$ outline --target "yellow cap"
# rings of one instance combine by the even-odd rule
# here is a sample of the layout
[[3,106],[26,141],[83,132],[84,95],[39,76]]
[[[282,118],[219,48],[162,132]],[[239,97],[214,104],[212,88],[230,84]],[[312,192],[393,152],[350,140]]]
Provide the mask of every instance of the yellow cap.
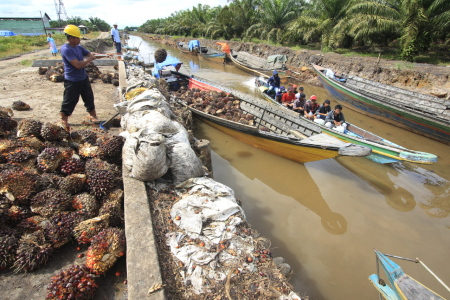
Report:
[[81,38],[81,32],[79,28],[77,26],[69,24],[64,28],[64,32],[69,35],[72,36],[79,38]]

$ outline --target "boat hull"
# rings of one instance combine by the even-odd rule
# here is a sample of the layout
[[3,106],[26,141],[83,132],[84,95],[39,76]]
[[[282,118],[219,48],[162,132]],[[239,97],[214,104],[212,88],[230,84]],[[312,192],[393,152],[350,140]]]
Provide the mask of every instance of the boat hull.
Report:
[[[230,52],[227,56],[238,68],[249,73],[257,76],[261,76],[265,78],[269,78],[270,76],[265,72],[269,72],[271,71],[259,70],[253,69],[249,67],[244,65],[235,58],[233,56]],[[285,71],[278,71],[278,74],[280,78],[280,82],[285,84],[288,80],[288,76],[287,76]]]
[[[410,155],[406,155],[405,151],[389,148],[391,147],[385,147],[376,143],[369,143],[362,139],[355,138],[346,134],[341,133],[310,121],[308,121],[321,128],[321,131],[340,140],[350,143],[358,145],[370,147],[372,149],[373,155],[365,157],[378,163],[392,163],[400,161],[405,161],[424,164],[432,164],[436,162],[437,158],[435,155],[427,153],[413,152],[414,156]],[[266,100],[284,109],[289,109],[277,102],[271,97],[262,91],[258,79],[256,83],[259,87],[258,89],[262,97]],[[384,139],[383,142],[390,143]],[[354,127],[353,125],[349,125]]]
[[450,128],[426,119],[422,118],[417,114],[412,114],[402,110],[398,107],[385,105],[379,102],[370,99],[358,93],[345,88],[337,82],[325,76],[321,71],[314,68],[320,81],[329,94],[340,103],[345,106],[365,115],[371,116],[377,119],[385,122],[408,130],[416,133],[436,140],[446,144],[450,144]]
[[202,53],[198,56],[201,58],[218,63],[225,64],[226,60],[226,54],[224,53],[205,54],[204,54]]

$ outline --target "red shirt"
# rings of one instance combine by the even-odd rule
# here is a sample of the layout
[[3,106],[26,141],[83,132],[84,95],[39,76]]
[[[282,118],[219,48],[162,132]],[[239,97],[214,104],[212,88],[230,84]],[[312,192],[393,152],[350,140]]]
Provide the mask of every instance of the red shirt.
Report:
[[282,102],[286,102],[291,103],[294,99],[295,101],[295,94],[291,92],[288,92],[283,95],[281,100]]

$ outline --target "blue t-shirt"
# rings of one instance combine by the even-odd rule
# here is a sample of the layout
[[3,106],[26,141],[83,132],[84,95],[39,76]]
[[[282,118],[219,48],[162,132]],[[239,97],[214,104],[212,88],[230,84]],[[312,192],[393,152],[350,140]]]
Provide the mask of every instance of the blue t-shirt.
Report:
[[87,77],[85,68],[77,69],[69,62],[75,59],[80,60],[78,61],[83,61],[84,57],[88,55],[90,52],[84,48],[82,46],[78,45],[74,47],[71,46],[67,43],[65,43],[60,50],[64,63],[65,70],[64,74],[65,80],[73,81],[74,82],[78,82],[83,80]]

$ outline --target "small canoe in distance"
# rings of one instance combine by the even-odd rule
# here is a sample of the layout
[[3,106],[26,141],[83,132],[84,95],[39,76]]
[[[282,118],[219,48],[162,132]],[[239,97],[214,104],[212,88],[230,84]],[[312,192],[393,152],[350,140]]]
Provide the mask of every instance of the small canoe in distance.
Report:
[[[304,120],[320,128],[318,130],[346,142],[366,146],[372,148],[372,155],[366,157],[378,163],[392,163],[400,161],[405,161],[422,164],[433,164],[437,162],[437,156],[433,154],[411,150],[394,143],[346,121],[347,125],[347,130],[343,133],[327,127],[318,123],[302,118]],[[262,97],[281,109],[287,111],[291,111],[290,109],[279,103],[273,98],[264,92],[267,88],[267,81],[263,78],[256,78],[255,83]]]
[[199,54],[200,50],[200,46],[196,47],[194,47],[190,49],[188,44],[182,42],[178,42],[177,45],[177,47],[180,51],[181,52],[185,54],[191,55],[195,55],[196,56]]
[[380,278],[379,274],[372,274],[369,279],[385,300],[446,300],[444,298],[405,273],[400,266],[387,257],[387,255],[382,253],[374,248],[377,259],[377,271],[379,263],[387,277],[388,282],[386,282]]
[[226,60],[226,55],[224,52],[220,52],[217,50],[211,47],[206,47],[202,46],[199,54],[199,58],[203,58],[208,60],[211,61],[223,64],[225,64]]
[[446,144],[450,144],[450,100],[443,99],[432,96],[410,91],[389,85],[354,76],[349,76],[345,78],[341,78],[334,76],[332,71],[323,67],[316,65],[312,65],[321,82],[330,95],[340,103],[363,114],[368,115],[383,121],[419,134]]
[[244,124],[227,119],[224,115],[214,115],[203,112],[194,105],[188,105],[184,102],[194,115],[211,126],[247,144],[285,158],[298,162],[303,163],[341,156],[366,156],[371,154],[370,148],[343,142],[328,135],[315,131],[318,128],[306,122],[298,122],[296,115],[288,114],[255,97],[249,97],[229,88],[222,88],[204,79],[190,77],[181,73],[173,72],[182,82],[178,85],[185,85],[189,89],[196,91],[211,91],[231,93],[240,100],[240,109],[244,114],[253,116],[255,125]]
[[272,66],[267,64],[267,60],[245,52],[235,52],[235,51],[227,54],[229,59],[240,69],[254,75],[269,78],[274,70],[277,71],[280,78],[280,81],[284,83],[287,82],[288,78],[284,64],[280,64]]

